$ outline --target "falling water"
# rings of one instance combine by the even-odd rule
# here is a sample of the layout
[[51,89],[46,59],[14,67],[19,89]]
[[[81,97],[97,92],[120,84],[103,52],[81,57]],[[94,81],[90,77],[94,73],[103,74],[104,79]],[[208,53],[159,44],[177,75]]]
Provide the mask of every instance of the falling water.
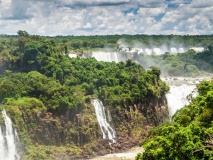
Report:
[[113,61],[117,63],[118,62],[120,62],[118,60],[117,53],[113,52],[115,53],[107,52],[103,52],[99,51],[101,52],[94,52],[92,53],[92,57],[93,57],[98,61],[112,62]]
[[172,54],[176,54],[177,53],[177,49],[173,47],[170,49]]
[[190,77],[178,77],[174,78],[165,78],[167,79],[161,78],[170,86],[170,90],[169,92],[166,96],[168,105],[169,111],[171,118],[175,113],[176,111],[189,104],[189,95],[191,95],[191,97],[196,97],[198,93],[196,87],[202,80],[207,79],[209,78],[207,77],[192,78]]
[[18,152],[18,136],[16,130],[13,128],[11,119],[8,117],[5,110],[3,110],[2,113],[3,118],[5,122],[5,124],[0,126],[0,160],[19,160],[20,158]]
[[148,48],[147,49],[146,47],[145,52],[147,55],[151,55],[152,54],[152,50]]
[[184,53],[185,52],[184,48],[179,48],[179,53]]
[[115,137],[116,139],[115,132],[112,127],[111,127],[107,121],[106,115],[105,112],[105,108],[100,100],[92,100],[92,104],[94,105],[96,116],[101,129],[103,135],[103,139],[109,138],[108,139],[112,142],[109,142],[109,144],[114,143],[116,143]]
[[155,55],[161,55],[162,53],[161,49],[159,48],[153,48],[153,51]]
[[173,116],[178,109],[180,109],[186,105],[188,105],[189,104],[188,95],[191,94],[196,87],[197,86],[193,85],[181,84],[183,85],[179,85],[175,86],[177,85],[170,86],[170,93],[169,93],[166,95],[167,99],[168,106],[169,108],[170,116]]

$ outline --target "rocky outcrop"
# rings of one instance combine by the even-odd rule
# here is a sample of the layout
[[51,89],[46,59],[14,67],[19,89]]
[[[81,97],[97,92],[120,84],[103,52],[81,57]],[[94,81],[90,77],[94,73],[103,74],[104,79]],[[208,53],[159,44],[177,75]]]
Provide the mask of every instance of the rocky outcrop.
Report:
[[[19,105],[8,112],[12,115],[14,111],[20,113],[19,117],[15,116],[11,116],[15,124],[19,134],[23,140],[23,143],[26,143],[26,140],[32,142],[24,145],[28,145],[41,146],[39,145],[47,146],[45,154],[49,154],[53,155],[53,159],[60,159],[59,157],[63,157],[62,159],[72,159],[87,158],[92,156],[101,155],[114,152],[122,152],[138,144],[140,140],[146,137],[150,128],[159,124],[168,117],[168,112],[165,97],[158,99],[153,99],[129,106],[120,107],[107,106],[107,110],[110,110],[112,119],[110,123],[116,129],[116,143],[109,145],[109,141],[106,139],[102,139],[102,133],[96,118],[94,108],[91,104],[87,104],[79,110],[72,109],[61,112],[53,113],[42,111],[38,111],[34,110],[30,111],[24,111]],[[65,151],[64,152],[48,150],[48,146],[65,147]],[[78,152],[69,150],[74,146],[77,148]]]

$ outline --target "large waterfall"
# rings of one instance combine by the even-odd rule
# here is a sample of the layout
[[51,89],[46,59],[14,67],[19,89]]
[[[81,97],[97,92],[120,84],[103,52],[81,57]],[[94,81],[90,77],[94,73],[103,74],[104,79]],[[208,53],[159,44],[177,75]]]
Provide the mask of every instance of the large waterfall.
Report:
[[4,125],[0,125],[0,160],[19,160],[20,158],[18,152],[18,136],[16,130],[13,128],[11,119],[8,117],[5,110],[4,111],[3,109],[2,114],[4,121]]
[[[176,78],[163,78],[163,79],[170,87],[170,91],[166,96],[168,104],[170,116],[171,118],[179,108],[180,109],[186,105],[190,104],[189,103],[188,98],[187,98],[189,94],[195,95],[197,94],[196,89],[196,85],[202,80],[206,78],[204,77],[197,78],[183,77],[180,77]],[[112,61],[118,62],[122,60],[127,60],[125,59],[121,59],[121,56],[118,54],[114,53],[101,52],[97,52],[92,54],[92,56],[96,58],[99,61],[113,62]],[[155,48],[152,50],[151,50],[147,48],[144,50],[146,54],[150,54],[153,52],[158,55],[163,53],[160,48]],[[177,51],[180,53],[181,53],[187,50],[186,49],[180,47],[179,49],[174,47],[171,47],[171,53],[176,53]],[[194,47],[193,49],[196,51],[202,51],[205,49],[203,48],[198,48]]]
[[195,85],[191,85],[183,84],[181,85],[177,85],[179,86],[173,85],[175,86],[170,86],[170,92],[166,95],[167,99],[167,101],[169,109],[170,116],[173,116],[178,109],[180,109],[186,105],[190,104],[189,103],[188,96],[193,92],[196,87]]
[[194,98],[197,94],[196,86],[199,82],[205,78],[191,78],[177,77],[179,78],[174,78],[162,79],[170,86],[170,90],[169,92],[166,96],[168,105],[169,111],[171,118],[175,113],[176,111],[189,104],[189,100],[190,96]]
[[[92,104],[94,105],[96,116],[101,129],[103,135],[103,139],[109,138],[108,139],[110,140],[109,144],[114,143],[116,143],[115,137],[116,138],[114,129],[112,128],[108,122],[109,122],[111,118],[109,115],[108,118],[107,120],[104,104],[103,106],[102,102],[99,100],[92,100]],[[107,113],[109,114],[109,112]]]
[[111,62],[113,61],[117,63],[120,62],[118,60],[117,53],[113,52],[114,53],[108,52],[93,52],[92,54],[92,58],[93,56],[96,60],[100,61]]

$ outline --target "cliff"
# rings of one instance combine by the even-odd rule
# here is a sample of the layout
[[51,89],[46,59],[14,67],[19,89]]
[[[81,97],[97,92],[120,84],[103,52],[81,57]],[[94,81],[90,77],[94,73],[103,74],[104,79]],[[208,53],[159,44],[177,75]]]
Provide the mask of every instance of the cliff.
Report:
[[90,103],[86,103],[79,109],[70,109],[59,112],[52,113],[41,109],[37,109],[27,110],[21,106],[4,106],[12,119],[22,141],[25,152],[22,159],[67,159],[86,158],[97,155],[103,155],[108,153],[124,151],[138,144],[140,140],[146,137],[150,128],[159,124],[168,117],[168,113],[165,96],[158,99],[153,98],[140,103],[129,106],[125,105],[125,107],[120,108],[107,105],[106,109],[110,111],[112,119],[111,124],[116,129],[116,144],[109,145],[109,140],[102,138],[102,133],[96,118],[94,107]]

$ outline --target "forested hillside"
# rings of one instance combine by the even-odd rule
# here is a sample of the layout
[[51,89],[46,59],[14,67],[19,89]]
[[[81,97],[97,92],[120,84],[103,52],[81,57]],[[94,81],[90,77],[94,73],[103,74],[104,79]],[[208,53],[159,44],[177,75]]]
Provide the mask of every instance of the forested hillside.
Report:
[[205,75],[208,73],[213,73],[213,48],[212,46],[208,46],[204,51],[200,52],[196,52],[196,51],[192,49],[187,51],[183,53],[179,53],[175,55],[168,52],[162,55],[148,55],[142,54],[139,55],[135,53],[133,59],[140,63],[142,65],[146,68],[150,68],[148,67],[153,66],[159,67],[163,74],[163,75],[172,76],[194,76]]
[[[168,110],[166,104],[165,94],[169,91],[169,88],[160,78],[161,71],[157,67],[161,68],[163,72],[169,75],[195,75],[201,71],[212,72],[212,36],[197,36],[153,35],[149,36],[145,35],[81,36],[68,36],[46,37],[35,35],[30,35],[25,31],[19,31],[17,36],[0,35],[0,101],[1,103],[0,110],[5,108],[8,114],[12,119],[16,127],[24,149],[23,159],[52,159],[62,157],[65,159],[93,156],[99,154],[104,154],[125,149],[137,144],[139,139],[140,140],[147,136],[147,132],[151,127],[159,125],[164,119],[168,118]],[[159,56],[151,55],[147,55],[132,53],[133,59],[141,63],[142,65],[148,63],[144,57],[150,59],[151,65],[144,65],[148,70],[144,69],[141,65],[129,60],[117,63],[99,62],[90,56],[92,51],[102,49],[108,49],[112,51],[116,51],[122,54],[123,52],[119,50],[119,41],[125,42],[130,48],[137,42],[144,46],[158,46],[172,42],[186,45],[201,46],[207,48],[202,52],[196,52],[190,49],[188,52],[175,55],[168,53]],[[190,127],[202,126],[197,130],[202,132],[205,139],[209,138],[210,130],[204,131],[208,126],[206,122],[211,119],[211,92],[207,92],[212,84],[207,82],[200,85],[200,89],[201,97],[197,98],[194,102],[196,110],[187,109],[180,112],[181,116],[176,115],[174,119],[176,122],[165,125],[166,134],[163,129],[162,133],[165,136],[162,141],[174,148],[165,135],[169,136],[167,128],[180,135],[179,132],[185,132],[192,137],[198,133],[190,130]],[[98,99],[102,100],[104,104],[112,113],[112,117],[118,138],[118,143],[114,145],[110,146],[102,138],[95,116],[94,109],[90,101],[94,99]],[[201,152],[203,144],[199,138],[195,141],[200,143],[195,148],[196,154]],[[76,58],[70,58],[68,53],[75,53],[80,56]],[[162,149],[153,151],[153,154],[163,154]],[[193,121],[199,113],[203,113],[198,117],[199,125]],[[151,136],[157,133],[161,133],[161,128],[154,130]],[[211,152],[202,154],[210,158]],[[156,157],[145,152],[144,156]],[[86,58],[81,58],[82,53],[88,56]],[[203,148],[210,149],[204,145]],[[201,91],[206,88],[206,92]],[[162,145],[161,141],[156,141]],[[185,115],[186,111],[190,113]],[[0,117],[0,124],[2,120]],[[189,151],[192,156],[194,155]]]
[[[20,137],[24,150],[23,159],[52,159],[65,156],[68,159],[75,157],[86,157],[98,154],[108,153],[122,148],[120,144],[124,143],[123,147],[129,147],[136,145],[138,141],[147,130],[141,131],[141,125],[147,125],[154,126],[159,124],[168,113],[165,103],[165,95],[170,88],[160,80],[160,75],[161,71],[156,67],[152,67],[147,71],[140,65],[130,60],[123,62],[115,63],[99,62],[92,58],[70,58],[66,53],[66,47],[55,39],[47,38],[28,34],[27,32],[19,31],[19,37],[8,36],[1,38],[0,63],[1,67],[0,86],[0,110],[6,109],[7,113],[11,117]],[[95,115],[94,108],[91,104],[92,99],[100,99],[111,110],[114,123],[120,142],[109,149],[109,144],[102,140],[101,131],[98,127]],[[126,146],[124,142],[132,137],[130,144]],[[0,123],[4,122],[0,117]],[[102,153],[99,151],[102,146]],[[131,109],[133,105],[135,109]]]
[[[3,73],[5,69],[27,72],[27,71],[36,70],[48,76],[54,76],[61,81],[64,73],[60,70],[60,66],[52,65],[56,62],[63,61],[61,55],[73,53],[81,56],[83,55],[87,57],[92,55],[92,52],[97,51],[105,51],[116,52],[123,55],[130,54],[133,60],[138,62],[147,69],[151,66],[155,66],[161,69],[161,70],[164,75],[175,76],[190,76],[201,75],[205,72],[212,73],[213,69],[213,35],[199,35],[195,36],[187,35],[180,36],[176,35],[116,35],[94,36],[66,36],[46,37],[35,35],[30,35],[25,31],[18,31],[18,36],[0,35],[0,72]],[[120,46],[124,46],[130,50],[135,47],[138,48],[151,48],[163,46],[171,47],[180,46],[184,48],[197,47],[203,47],[204,51],[197,52],[194,50],[189,50],[182,53],[174,54],[167,52],[161,55],[147,55],[144,53],[138,54],[137,51],[128,53],[121,50]],[[51,55],[51,58],[45,57]]]
[[191,160],[212,159],[213,155],[213,107],[213,80],[210,81],[204,81],[198,85],[198,89],[199,95],[194,99],[190,105],[186,106],[177,112],[172,118],[172,122],[168,122],[159,127],[155,128],[150,132],[149,136],[142,144],[146,151],[142,154],[138,154],[136,159],[139,160],[156,159],[161,160],[166,159],[170,160],[177,159]]

